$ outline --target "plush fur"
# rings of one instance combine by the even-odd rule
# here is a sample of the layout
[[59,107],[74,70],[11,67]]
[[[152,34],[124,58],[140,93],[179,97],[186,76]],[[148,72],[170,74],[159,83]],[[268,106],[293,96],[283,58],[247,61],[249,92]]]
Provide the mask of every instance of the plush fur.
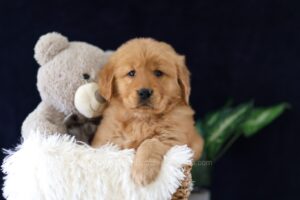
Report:
[[[25,140],[31,131],[38,131],[49,134],[58,133],[64,134],[68,132],[68,128],[64,122],[64,119],[70,115],[75,114],[79,114],[76,109],[74,103],[74,95],[79,88],[87,83],[96,82],[99,69],[105,64],[111,52],[105,52],[99,48],[90,44],[83,42],[69,42],[66,36],[53,32],[42,35],[34,47],[34,56],[36,60],[40,65],[37,78],[37,87],[41,97],[41,101],[37,108],[24,120],[22,127],[22,135]],[[81,127],[81,134],[87,130]],[[94,126],[93,132],[95,132],[97,126]],[[89,75],[88,79],[84,79],[86,75]],[[89,124],[88,127],[93,127],[93,124]],[[87,122],[82,126],[86,127]]]
[[6,157],[2,166],[2,170],[5,174],[3,190],[3,196],[8,200],[31,200],[35,199],[54,200],[62,199],[75,200],[114,200],[118,199],[129,200],[163,200],[170,199],[172,194],[176,191],[184,177],[182,166],[191,164],[192,160],[192,151],[186,146],[176,146],[169,150],[164,157],[161,170],[156,181],[145,187],[141,187],[134,184],[130,176],[131,171],[131,167],[135,153],[133,149],[119,150],[116,146],[106,145],[98,149],[94,149],[85,145],[77,145],[73,139],[66,135],[47,135],[39,133],[31,133],[28,138],[13,151],[7,151],[8,156]]
[[[159,173],[164,156],[169,149],[174,146],[187,144],[194,152],[194,160],[198,160],[202,152],[203,144],[203,140],[197,132],[195,128],[193,118],[194,112],[189,105],[190,85],[189,72],[185,64],[184,57],[176,53],[174,49],[166,43],[147,38],[140,38],[131,40],[121,46],[109,59],[107,63],[100,72],[100,77],[99,81],[100,93],[109,103],[108,107],[103,114],[103,119],[97,131],[92,143],[93,147],[98,147],[108,142],[118,145],[123,149],[128,148],[133,148],[137,150],[132,169],[132,179],[139,185],[146,185],[156,180]],[[151,91],[143,94],[139,91]]]

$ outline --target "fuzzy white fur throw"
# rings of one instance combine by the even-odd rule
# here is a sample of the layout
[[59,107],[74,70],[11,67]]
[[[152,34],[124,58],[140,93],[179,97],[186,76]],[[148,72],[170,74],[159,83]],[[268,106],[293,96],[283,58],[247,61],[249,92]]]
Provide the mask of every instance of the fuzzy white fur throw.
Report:
[[3,163],[2,168],[5,175],[5,180],[3,188],[3,196],[9,200],[58,200],[62,199],[71,200],[135,200],[161,200],[169,199],[179,186],[184,177],[182,166],[186,164],[191,164],[192,156],[192,151],[186,146],[175,146],[165,155],[161,171],[157,180],[153,183],[145,187],[138,187],[132,181],[130,175],[131,164],[135,153],[133,149],[125,150],[119,150],[116,146],[108,145],[96,149],[83,145],[77,145],[73,138],[65,135],[58,135],[46,136],[42,134],[30,134],[30,137],[23,141],[14,151],[7,151],[8,154]]

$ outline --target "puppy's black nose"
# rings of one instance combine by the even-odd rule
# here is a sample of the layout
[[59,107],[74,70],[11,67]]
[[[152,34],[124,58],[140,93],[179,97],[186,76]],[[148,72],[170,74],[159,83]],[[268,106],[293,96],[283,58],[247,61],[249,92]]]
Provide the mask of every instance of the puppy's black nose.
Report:
[[146,100],[152,95],[153,91],[152,89],[147,88],[143,88],[137,91],[137,92],[141,100]]

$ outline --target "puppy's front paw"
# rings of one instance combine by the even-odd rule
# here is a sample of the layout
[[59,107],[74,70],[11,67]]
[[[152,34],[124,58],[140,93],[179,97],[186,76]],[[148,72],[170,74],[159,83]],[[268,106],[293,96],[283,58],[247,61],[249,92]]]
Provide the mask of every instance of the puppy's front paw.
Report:
[[133,180],[137,185],[144,186],[149,184],[153,182],[157,177],[160,171],[161,165],[161,161],[157,160],[144,160],[144,161],[136,159],[137,160],[134,160],[131,173]]

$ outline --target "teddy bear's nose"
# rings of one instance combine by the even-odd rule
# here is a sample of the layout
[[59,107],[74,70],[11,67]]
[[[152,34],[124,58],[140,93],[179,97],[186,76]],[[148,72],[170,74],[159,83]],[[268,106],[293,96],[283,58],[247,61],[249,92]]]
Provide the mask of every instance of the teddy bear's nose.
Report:
[[153,94],[153,90],[148,88],[143,88],[137,91],[137,92],[141,100],[146,100]]

